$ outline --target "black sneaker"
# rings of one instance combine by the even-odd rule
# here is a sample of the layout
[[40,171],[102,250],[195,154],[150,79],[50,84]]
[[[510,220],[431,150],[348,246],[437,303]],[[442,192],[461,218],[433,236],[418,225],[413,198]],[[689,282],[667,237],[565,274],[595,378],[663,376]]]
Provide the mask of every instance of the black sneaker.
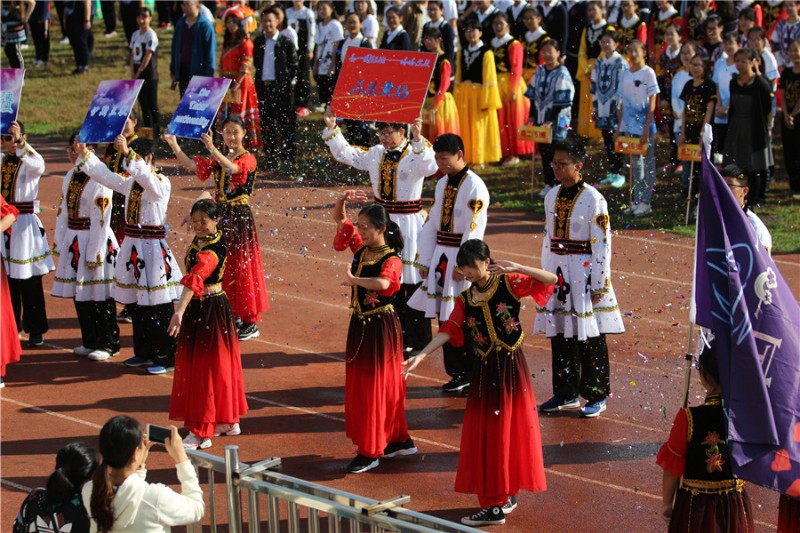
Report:
[[417,454],[418,450],[410,438],[402,442],[393,442],[388,444],[385,449],[382,458],[390,458],[400,456],[405,456]]
[[505,524],[505,516],[501,506],[492,506],[483,509],[479,512],[473,515],[461,518],[461,523],[472,526],[477,526],[500,525]]
[[378,466],[379,464],[379,458],[371,458],[358,454],[352,462],[348,465],[347,469],[349,473],[362,473],[367,471]]
[[29,347],[35,347],[42,346],[44,343],[43,335],[41,334],[30,334],[29,337],[28,343]]
[[517,499],[513,496],[509,496],[507,502],[501,507],[505,515],[507,515],[514,511],[517,507]]
[[460,391],[470,386],[470,380],[463,375],[457,375],[442,387],[443,391],[448,392],[455,392]]
[[242,327],[238,331],[238,338],[240,341],[244,341],[261,336],[256,324],[252,323],[243,323]]

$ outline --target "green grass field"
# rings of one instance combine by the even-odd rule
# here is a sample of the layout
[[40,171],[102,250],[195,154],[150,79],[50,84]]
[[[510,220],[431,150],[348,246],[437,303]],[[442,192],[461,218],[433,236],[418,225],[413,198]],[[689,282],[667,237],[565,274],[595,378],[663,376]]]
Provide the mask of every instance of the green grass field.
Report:
[[[47,68],[27,70],[20,117],[30,135],[64,139],[80,127],[98,83],[103,80],[129,78],[129,70],[126,65],[128,54],[123,34],[111,39],[103,38],[101,22],[95,22],[95,48],[89,73],[82,76],[70,75],[75,66],[71,46],[58,44],[60,33],[56,24],[51,40],[51,58]],[[658,174],[653,205],[654,215],[638,219],[620,214],[628,203],[628,189],[601,189],[608,201],[613,227],[673,232],[689,236],[694,235],[694,226],[683,226],[685,203],[679,196],[680,182],[679,176]],[[298,160],[295,168],[288,173],[298,184],[331,185],[366,184],[366,176],[333,162],[320,138],[323,125],[319,114],[300,120],[298,135]],[[539,219],[543,215],[542,200],[532,195],[542,187],[540,161],[532,188],[531,165],[529,160],[512,167],[491,165],[479,170],[491,193],[493,207],[526,210]],[[778,141],[777,181],[772,186],[768,205],[757,211],[772,232],[775,253],[800,253],[800,202],[791,199]],[[162,127],[166,126],[179,100],[177,91],[169,90],[169,55],[172,33],[158,30],[160,42],[158,53],[160,79],[159,104],[162,115]],[[583,174],[587,182],[594,184],[604,176],[605,157],[600,142],[588,145],[590,156]],[[666,163],[667,151],[664,135],[659,134],[656,156],[659,168]],[[32,43],[24,53],[26,64],[32,64],[34,51]]]

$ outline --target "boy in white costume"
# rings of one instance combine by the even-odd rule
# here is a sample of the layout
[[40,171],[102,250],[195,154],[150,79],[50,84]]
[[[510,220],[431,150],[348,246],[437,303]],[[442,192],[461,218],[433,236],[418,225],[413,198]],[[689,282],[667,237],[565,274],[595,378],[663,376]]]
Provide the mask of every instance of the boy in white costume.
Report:
[[429,141],[421,135],[422,119],[418,119],[410,126],[411,138],[406,137],[407,126],[403,124],[387,123],[377,123],[379,143],[368,149],[350,145],[336,125],[336,120],[330,107],[325,112],[324,119],[326,126],[322,136],[336,160],[357,169],[369,172],[375,203],[384,206],[391,220],[399,225],[405,244],[400,257],[403,263],[401,290],[395,296],[395,306],[403,327],[404,347],[407,352],[423,348],[431,339],[430,323],[420,311],[408,307],[407,302],[422,280],[415,263],[418,235],[425,221],[422,211],[422,189],[424,178],[434,174],[437,168],[433,150]]
[[55,269],[44,227],[37,214],[40,210],[38,200],[39,180],[45,169],[45,163],[41,155],[28,144],[23,124],[15,121],[11,123],[8,134],[3,135],[0,163],[2,170],[2,195],[8,203],[20,211],[12,230],[5,234],[0,251],[8,276],[9,290],[18,330],[27,332],[29,336],[28,344],[32,347],[44,344],[43,336],[48,330],[48,325],[42,280],[44,275]]
[[[456,298],[470,285],[457,270],[456,257],[461,244],[470,239],[482,239],[486,228],[489,193],[482,179],[469,169],[464,160],[464,147],[462,139],[457,135],[448,133],[438,136],[433,145],[438,168],[445,175],[436,183],[435,202],[418,238],[418,264],[423,280],[421,287],[415,292],[409,301],[409,306],[424,311],[428,318],[438,317],[440,323],[446,322],[454,308]],[[465,346],[458,349],[447,343],[443,348],[445,369],[452,380],[442,387],[447,392],[461,391],[469,387],[471,380],[471,348],[465,341]]]
[[583,182],[580,174],[585,156],[584,148],[575,142],[568,140],[553,144],[554,157],[552,165],[560,185],[549,192],[545,199],[546,226],[542,249],[542,267],[558,277],[554,293],[545,307],[537,308],[534,333],[544,333],[551,339],[554,396],[540,407],[543,411],[552,412],[580,407],[579,394],[588,401],[581,411],[583,417],[598,417],[606,408],[606,398],[610,392],[610,370],[605,334],[625,332],[611,280],[611,235],[606,200],[597,190]]

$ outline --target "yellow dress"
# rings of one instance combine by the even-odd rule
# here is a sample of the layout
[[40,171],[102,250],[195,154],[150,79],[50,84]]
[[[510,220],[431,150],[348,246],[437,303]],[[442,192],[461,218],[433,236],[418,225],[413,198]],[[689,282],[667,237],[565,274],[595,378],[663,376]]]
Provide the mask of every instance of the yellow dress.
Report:
[[522,45],[516,39],[510,39],[498,46],[492,45],[497,73],[498,86],[502,107],[498,112],[502,152],[503,157],[526,155],[532,154],[533,146],[531,142],[519,140],[518,135],[519,126],[524,125],[529,118],[530,102],[524,96],[526,86],[522,81],[523,72],[524,52]]
[[459,117],[461,134],[465,147],[465,160],[473,166],[500,161],[502,155],[497,110],[502,107],[497,82],[494,55],[490,49],[483,48],[472,53],[467,47],[459,52],[456,71],[455,99]]
[[[587,29],[584,29],[581,37],[577,71],[577,78],[580,83],[579,103],[577,127],[578,134],[582,136],[594,139],[598,139],[602,138],[602,133],[595,126],[591,119],[593,109],[592,102],[592,98],[590,93],[591,73],[599,53],[599,38],[597,39],[598,43],[590,48],[588,42]],[[600,30],[600,34],[606,26],[604,25]]]
[[423,127],[423,135],[432,142],[440,135],[447,133],[452,133],[460,135],[460,126],[458,110],[453,95],[450,91],[452,67],[449,61],[445,58],[444,54],[440,54],[437,59],[436,67],[429,85],[428,94],[425,101],[425,109],[434,109],[433,123],[425,123]]

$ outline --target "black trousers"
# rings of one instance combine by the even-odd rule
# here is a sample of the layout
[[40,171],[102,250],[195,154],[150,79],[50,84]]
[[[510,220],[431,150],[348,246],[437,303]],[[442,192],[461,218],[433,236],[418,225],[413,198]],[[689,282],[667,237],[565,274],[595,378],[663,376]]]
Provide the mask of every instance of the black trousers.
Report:
[[787,173],[788,173],[791,191],[796,194],[800,192],[800,125],[797,125],[793,128],[788,128],[781,117],[781,135],[783,143],[783,155]]
[[43,276],[34,276],[27,279],[18,279],[8,278],[9,292],[18,330],[23,331],[31,335],[42,335],[48,331],[48,324],[42,280]]
[[104,301],[89,301],[83,302],[75,300],[74,303],[81,331],[82,345],[93,350],[105,350],[113,354],[120,351],[119,329],[116,319],[116,305],[114,300],[109,299]]
[[[67,17],[67,34],[75,59],[76,67],[88,67],[90,60],[90,39],[93,40],[92,31],[84,29],[84,22],[82,14]],[[76,12],[80,11],[76,9]]]
[[155,364],[171,368],[174,364],[177,342],[177,338],[169,336],[168,328],[174,309],[172,302],[158,305],[150,306],[131,305],[131,311],[133,326],[133,347],[135,356],[150,360]]
[[294,96],[295,105],[298,107],[309,107],[309,101],[311,85],[310,84],[310,64],[306,54],[306,50],[302,50],[298,52],[298,73]]
[[121,18],[127,42],[130,43],[133,34],[138,28],[137,18],[141,8],[138,2],[127,2],[129,3],[120,2],[120,18]]
[[614,131],[602,131],[602,135],[605,149],[609,164],[608,172],[622,175],[623,169],[623,160],[621,154],[615,152],[614,147],[614,141],[613,139]]
[[[472,371],[476,356],[474,346],[469,335],[464,335],[464,345],[461,347],[456,347],[448,343],[442,346],[444,366],[446,372],[450,377],[463,376],[469,381],[471,381]],[[438,323],[441,327],[442,322]]]
[[331,102],[336,82],[336,77],[331,75],[321,76],[322,75],[316,77],[318,95],[320,104],[328,106],[327,105]]
[[265,153],[269,159],[285,162],[294,162],[296,155],[296,113],[294,109],[292,91],[284,86],[273,82],[269,85],[260,87],[258,91],[259,109],[261,121],[261,132]]
[[112,1],[100,1],[101,8],[101,12],[103,17],[105,28],[105,33],[107,34],[116,31],[116,10],[115,8],[116,2]]
[[553,187],[556,183],[555,175],[551,165],[554,156],[554,152],[550,144],[539,144],[538,146],[540,150],[545,185]]
[[141,108],[142,118],[142,126],[153,129],[153,139],[159,139],[160,127],[160,119],[159,115],[157,93],[158,79],[143,79],[144,82],[138,96],[138,100]]
[[592,337],[584,341],[579,341],[574,337],[566,338],[562,335],[551,337],[552,353],[552,379],[554,394],[569,399],[581,396],[589,401],[597,401],[605,399],[610,392],[610,374],[608,352],[605,335],[601,334],[597,337]]
[[713,145],[713,153],[723,153],[726,138],[728,129],[728,124],[714,124],[713,129],[714,136]]
[[169,1],[155,1],[157,11],[158,21],[159,24],[172,24],[172,14],[171,14],[173,2]]
[[61,29],[61,34],[62,38],[68,37],[67,32],[65,25],[64,18],[65,6],[65,2],[58,1],[54,2],[58,19],[59,25]]
[[35,59],[39,61],[48,62],[50,54],[50,34],[48,21],[38,21],[29,23],[31,35],[34,42],[35,50]]
[[7,43],[4,47],[4,51],[9,63],[10,68],[24,68],[24,61],[23,56],[21,50],[21,45],[24,43],[19,42],[15,43]]
[[417,289],[420,284],[401,284],[400,290],[395,294],[394,305],[402,326],[403,334],[403,342],[404,348],[411,348],[414,350],[419,350],[425,347],[432,339],[432,333],[430,319],[426,318],[424,311],[419,311],[407,305],[408,300]]

